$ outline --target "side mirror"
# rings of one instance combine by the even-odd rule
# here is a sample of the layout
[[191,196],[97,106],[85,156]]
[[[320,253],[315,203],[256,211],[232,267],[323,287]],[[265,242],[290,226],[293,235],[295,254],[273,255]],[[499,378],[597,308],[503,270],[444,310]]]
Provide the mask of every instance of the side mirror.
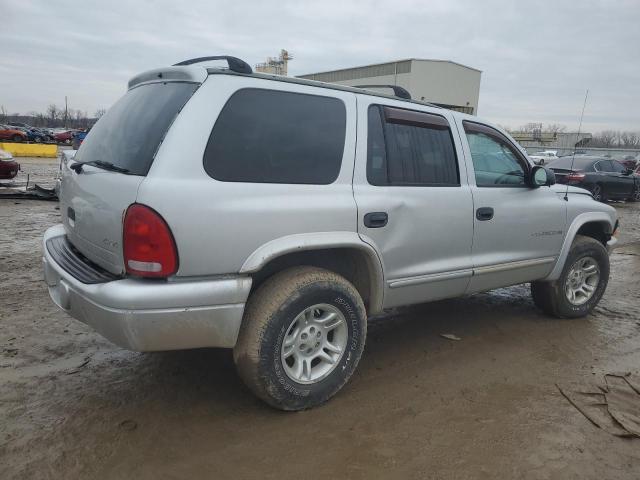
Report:
[[532,168],[530,175],[530,186],[533,188],[537,188],[543,186],[550,186],[556,183],[555,174],[552,170],[544,166],[537,165]]

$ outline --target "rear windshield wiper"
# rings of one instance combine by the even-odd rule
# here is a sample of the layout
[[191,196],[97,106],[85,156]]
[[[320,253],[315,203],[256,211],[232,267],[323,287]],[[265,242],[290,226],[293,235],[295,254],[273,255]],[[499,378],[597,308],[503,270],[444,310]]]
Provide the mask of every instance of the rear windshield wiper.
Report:
[[77,173],[82,173],[82,167],[85,165],[95,166],[102,169],[121,173],[126,174],[130,173],[130,170],[113,164],[113,163],[100,160],[91,160],[93,161],[81,162],[77,162],[69,167]]

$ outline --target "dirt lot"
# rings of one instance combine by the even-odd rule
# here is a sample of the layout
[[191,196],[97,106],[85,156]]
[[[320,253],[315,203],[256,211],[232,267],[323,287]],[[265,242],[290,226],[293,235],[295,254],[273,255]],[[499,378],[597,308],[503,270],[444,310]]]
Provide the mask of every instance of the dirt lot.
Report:
[[[131,353],[118,348],[52,306],[41,278],[40,241],[44,229],[60,220],[55,202],[0,200],[0,423],[0,478],[279,478],[432,478],[638,479],[640,475],[640,441],[614,437],[595,427],[561,396],[555,383],[595,379],[611,371],[639,372],[640,366],[640,206],[616,204],[622,221],[622,247],[613,254],[610,285],[599,307],[589,318],[567,321],[546,318],[532,306],[528,286],[516,286],[466,298],[403,309],[371,322],[365,354],[350,384],[328,405],[308,412],[289,414],[271,410],[253,397],[236,377],[230,351],[216,349],[150,354]],[[25,171],[56,168],[52,163],[22,161]],[[440,333],[455,333],[461,341],[442,339]]]

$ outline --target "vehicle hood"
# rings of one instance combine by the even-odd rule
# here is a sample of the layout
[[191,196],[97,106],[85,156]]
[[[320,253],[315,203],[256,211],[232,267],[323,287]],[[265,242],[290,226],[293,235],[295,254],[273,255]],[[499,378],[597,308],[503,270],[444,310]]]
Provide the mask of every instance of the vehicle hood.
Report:
[[569,186],[565,184],[555,184],[550,187],[556,193],[564,195],[565,193],[576,194],[586,195],[592,197],[591,192],[583,188],[578,187],[574,186]]

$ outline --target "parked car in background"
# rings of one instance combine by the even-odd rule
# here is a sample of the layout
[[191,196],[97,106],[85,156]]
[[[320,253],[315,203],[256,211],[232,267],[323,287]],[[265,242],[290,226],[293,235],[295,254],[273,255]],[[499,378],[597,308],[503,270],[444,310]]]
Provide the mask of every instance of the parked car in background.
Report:
[[0,149],[0,179],[11,179],[15,177],[20,169],[20,165],[15,161],[10,153],[4,150]]
[[622,157],[618,160],[618,161],[627,168],[630,169],[635,170],[638,163],[636,156],[632,155],[626,155]]
[[16,127],[27,128],[29,129],[34,128],[30,125],[25,123],[19,122],[7,122],[6,125]]
[[88,133],[88,131],[81,131],[83,130],[76,132],[74,136],[73,135],[72,145],[72,149],[77,150],[83,142]]
[[54,134],[54,140],[59,143],[70,144],[72,143],[73,137],[75,130],[65,130]]
[[28,137],[26,133],[16,127],[5,125],[0,125],[0,140],[8,140],[16,142],[20,142],[27,141]]
[[546,150],[541,152],[537,152],[529,156],[535,164],[542,165],[548,164],[550,162],[559,158],[556,150]]
[[26,135],[29,142],[42,143],[49,140],[49,136],[45,133],[39,129],[31,127],[19,127],[17,126],[13,128],[23,131]]
[[575,157],[563,157],[556,160],[547,165],[555,174],[558,183],[580,187],[589,190],[597,201],[603,201],[616,199],[621,200],[640,201],[640,178],[633,174],[632,170],[626,168],[618,161],[602,157],[580,155]]

